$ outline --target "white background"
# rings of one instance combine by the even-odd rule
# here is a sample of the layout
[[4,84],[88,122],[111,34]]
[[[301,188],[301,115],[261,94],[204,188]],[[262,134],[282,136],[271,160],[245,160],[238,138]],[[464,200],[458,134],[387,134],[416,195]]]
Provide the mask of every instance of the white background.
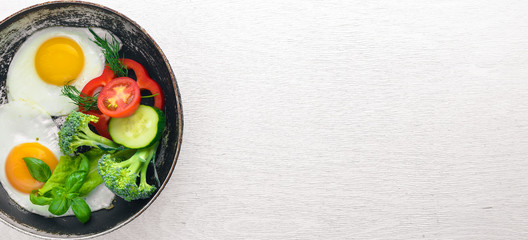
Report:
[[[164,51],[174,70],[182,96],[185,124],[181,154],[172,178],[160,196],[146,212],[127,225],[103,237],[113,239],[521,239],[528,235],[528,1],[417,0],[411,1],[289,1],[282,0],[252,1],[183,0],[179,1],[107,0],[99,2],[128,16],[148,31]],[[36,2],[32,1],[10,1],[0,7],[1,19]],[[25,239],[29,237],[0,223],[2,239]]]

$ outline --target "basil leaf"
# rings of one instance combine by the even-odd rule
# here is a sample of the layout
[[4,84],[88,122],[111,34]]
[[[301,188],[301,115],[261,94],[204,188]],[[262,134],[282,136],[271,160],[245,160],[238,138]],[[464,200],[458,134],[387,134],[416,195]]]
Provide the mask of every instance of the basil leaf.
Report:
[[74,158],[69,156],[61,156],[60,159],[51,176],[44,185],[39,191],[40,194],[44,194],[51,191],[54,187],[64,187],[65,180],[70,174],[78,169],[79,162],[77,162],[77,157]]
[[70,192],[68,193],[76,192],[80,189],[83,184],[85,179],[87,175],[87,172],[83,171],[76,171],[72,173],[71,173],[66,180],[65,185],[66,191]]
[[58,198],[63,197],[66,191],[63,187],[56,187],[52,189],[51,192],[54,198]]
[[33,204],[38,205],[48,205],[51,203],[52,199],[52,198],[47,197],[38,195],[38,190],[33,190],[30,195],[30,200]]
[[84,199],[77,197],[72,200],[72,204],[71,206],[74,213],[77,218],[80,222],[85,223],[90,219],[91,214],[91,210],[87,203],[86,203]]
[[67,198],[72,199],[79,197],[80,194],[78,193],[68,193],[66,196]]
[[71,200],[63,196],[64,197],[55,198],[52,200],[49,206],[48,211],[53,214],[56,215],[62,215],[67,212],[71,205]]
[[46,182],[49,178],[51,175],[51,170],[49,166],[46,163],[39,159],[30,157],[25,157],[23,159],[29,171],[31,176],[38,181],[42,182]]
[[82,171],[88,172],[90,169],[90,163],[87,157],[83,154],[79,154],[80,158],[81,156],[80,166],[79,164],[79,169],[77,170]]

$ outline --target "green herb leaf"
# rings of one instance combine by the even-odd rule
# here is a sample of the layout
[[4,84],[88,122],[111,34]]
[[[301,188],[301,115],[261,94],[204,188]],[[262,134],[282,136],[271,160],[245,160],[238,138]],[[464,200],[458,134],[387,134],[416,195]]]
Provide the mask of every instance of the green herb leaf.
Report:
[[74,213],[77,218],[80,222],[85,223],[90,219],[91,214],[91,210],[87,203],[86,203],[84,199],[77,197],[72,200],[72,204],[71,206]]
[[90,168],[90,163],[87,157],[83,154],[79,154],[80,158],[81,156],[81,161],[79,167],[79,169],[77,170],[82,171],[89,172]]
[[99,93],[95,93],[94,96],[89,96],[84,93],[80,92],[75,86],[67,85],[66,85],[61,89],[61,94],[71,99],[73,103],[83,108],[83,111],[97,110],[98,109],[97,104],[97,100]]
[[76,171],[69,175],[65,183],[65,185],[66,191],[70,193],[77,192],[80,188],[84,182],[85,179],[87,175],[87,172],[85,171]]
[[53,188],[51,191],[52,196],[55,198],[59,198],[64,196],[66,192],[66,190],[62,187],[56,186],[58,187]]
[[61,156],[60,159],[51,176],[42,188],[38,189],[41,196],[51,191],[54,188],[59,187],[63,187],[67,177],[73,172],[77,170],[80,160],[81,159],[77,160],[78,156],[76,157],[72,157],[65,155],[67,156]]
[[123,64],[118,54],[120,46],[119,42],[116,39],[112,34],[111,36],[113,41],[109,42],[106,38],[104,40],[96,34],[92,29],[88,29],[93,34],[95,40],[93,42],[100,47],[103,51],[107,63],[110,67],[117,77],[121,77],[128,76],[128,70]]
[[25,157],[23,159],[29,171],[31,176],[38,181],[42,182],[46,182],[49,178],[51,175],[51,170],[49,166],[46,163],[39,159],[30,157]]
[[48,205],[51,203],[52,199],[53,198],[45,197],[46,196],[41,196],[38,194],[38,190],[33,190],[30,195],[30,200],[33,204],[38,205]]
[[71,200],[66,197],[67,196],[61,196],[63,197],[54,198],[51,202],[48,209],[49,212],[55,215],[62,215],[67,212],[71,205]]
[[80,194],[78,193],[68,193],[66,196],[67,198],[72,199],[79,197]]

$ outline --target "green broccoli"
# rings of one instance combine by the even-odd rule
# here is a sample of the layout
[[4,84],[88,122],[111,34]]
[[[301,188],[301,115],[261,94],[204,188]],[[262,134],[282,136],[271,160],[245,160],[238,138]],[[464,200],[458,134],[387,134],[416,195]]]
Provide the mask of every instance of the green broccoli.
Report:
[[112,141],[93,132],[89,127],[89,122],[96,122],[100,119],[98,117],[75,111],[68,115],[61,129],[58,134],[59,136],[59,144],[61,152],[68,155],[73,156],[79,147],[86,146],[96,147],[106,151],[117,149],[120,146]]
[[[123,161],[111,154],[104,154],[99,160],[98,171],[102,178],[105,185],[113,192],[125,200],[128,201],[148,198],[156,191],[156,187],[147,183],[146,178],[148,165],[155,155],[159,142],[157,142],[153,145],[146,148],[137,150],[137,152],[129,158]],[[137,177],[140,177],[139,186],[137,183]]]

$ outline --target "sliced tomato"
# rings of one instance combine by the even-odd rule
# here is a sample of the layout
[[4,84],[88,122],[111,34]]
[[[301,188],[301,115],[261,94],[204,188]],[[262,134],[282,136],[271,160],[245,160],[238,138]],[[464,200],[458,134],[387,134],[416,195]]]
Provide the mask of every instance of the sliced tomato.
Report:
[[140,90],[137,82],[130,78],[126,77],[120,77],[112,80],[107,83],[103,88],[99,94],[97,104],[100,111],[104,114],[110,117],[119,118],[126,117],[132,115],[136,111],[139,106],[141,98]]

